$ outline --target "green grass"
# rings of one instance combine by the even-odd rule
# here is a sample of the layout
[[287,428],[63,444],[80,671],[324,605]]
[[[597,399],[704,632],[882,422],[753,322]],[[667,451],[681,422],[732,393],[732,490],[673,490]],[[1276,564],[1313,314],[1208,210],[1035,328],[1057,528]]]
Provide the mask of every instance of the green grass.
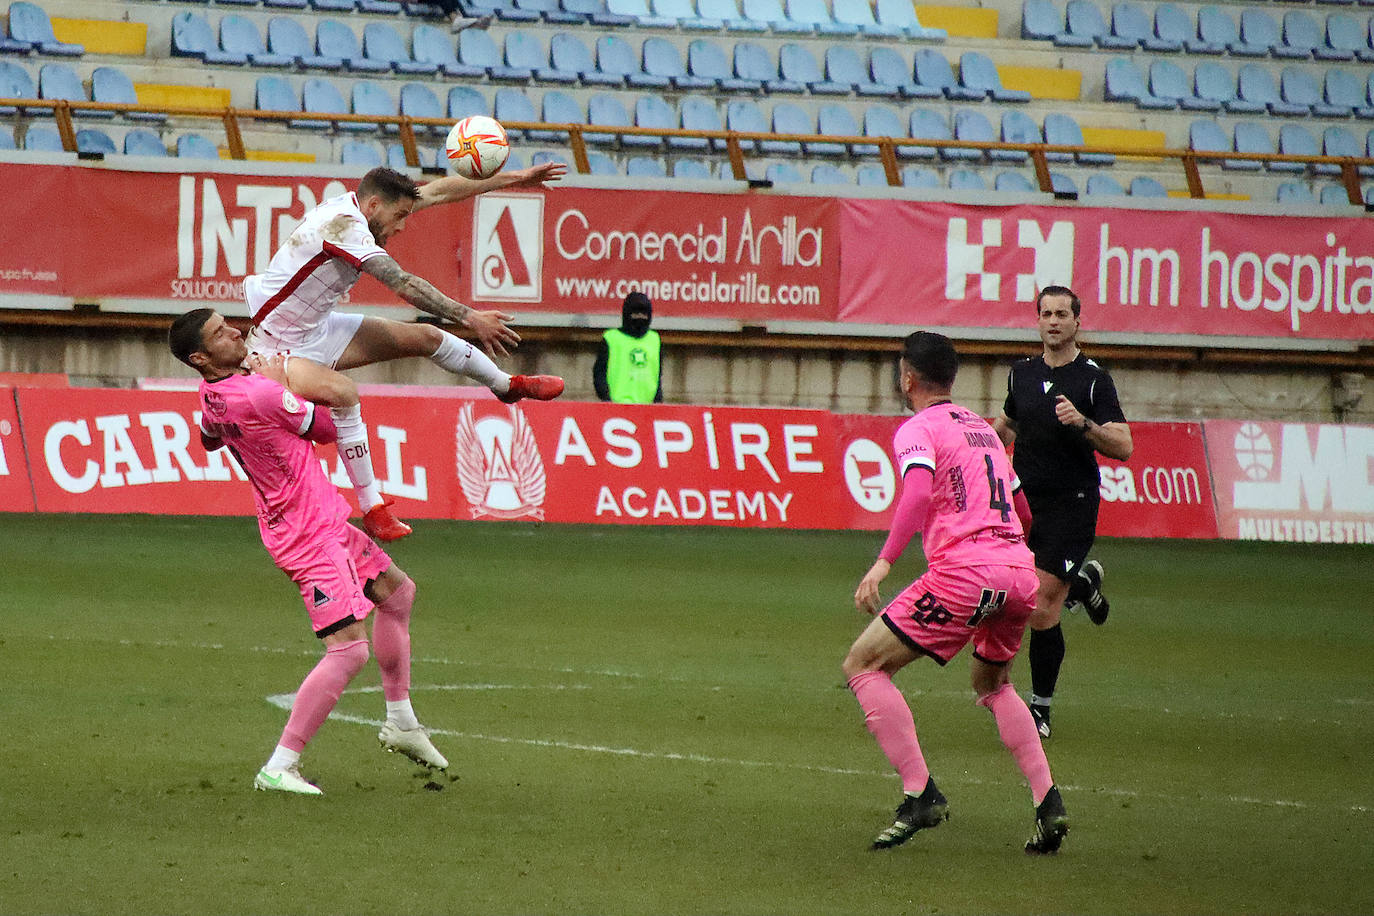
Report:
[[[1221,913],[1374,912],[1374,782],[1370,774],[1374,704],[1374,554],[1368,548],[1266,544],[1103,541],[1113,613],[1104,629],[1067,617],[1068,652],[1048,754],[1074,823],[1061,856],[1031,860],[1020,852],[1033,820],[1028,793],[985,711],[973,706],[963,658],[944,671],[922,660],[897,677],[911,701],[927,758],[952,806],[952,821],[889,853],[868,851],[901,792],[842,682],[838,662],[866,620],[852,610],[851,592],[882,539],[877,534],[424,523],[391,553],[421,587],[413,625],[415,706],[454,765],[436,793],[421,771],[375,746],[381,700],[371,665],[308,749],[304,769],[328,794],[319,801],[251,792],[251,778],[278,738],[285,714],[266,697],[293,691],[319,654],[293,586],[269,564],[249,519],[0,515],[5,582],[0,640],[0,773],[0,911],[31,913]],[[906,559],[888,581],[905,584],[920,567]],[[1022,659],[1013,678],[1028,687]]]

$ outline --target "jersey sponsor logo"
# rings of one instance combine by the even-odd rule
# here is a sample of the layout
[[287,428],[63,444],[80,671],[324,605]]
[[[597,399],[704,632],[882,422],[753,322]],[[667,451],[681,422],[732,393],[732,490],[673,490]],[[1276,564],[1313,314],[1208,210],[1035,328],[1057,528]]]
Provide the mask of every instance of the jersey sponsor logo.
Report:
[[472,294],[474,299],[535,302],[541,301],[544,251],[544,200],[541,195],[488,193],[478,197],[474,208]]
[[283,407],[288,413],[293,414],[299,413],[303,409],[300,401],[289,390],[283,389],[282,396],[282,401]]
[[225,415],[227,408],[226,402],[222,395],[212,389],[206,388],[203,393],[203,400],[207,412],[217,416],[221,416]]
[[331,603],[332,598],[322,591],[319,586],[312,586],[313,589],[312,602],[313,607],[319,608]]
[[530,517],[543,520],[546,489],[546,473],[531,427],[521,411],[513,406],[506,408],[504,413],[477,418],[474,405],[468,403],[459,412],[455,431],[457,474],[462,491],[474,519],[486,516],[503,519]]
[[884,449],[870,439],[860,438],[852,441],[846,449],[843,460],[844,478],[848,492],[857,505],[870,513],[881,513],[890,506],[896,494],[896,479],[893,466]]

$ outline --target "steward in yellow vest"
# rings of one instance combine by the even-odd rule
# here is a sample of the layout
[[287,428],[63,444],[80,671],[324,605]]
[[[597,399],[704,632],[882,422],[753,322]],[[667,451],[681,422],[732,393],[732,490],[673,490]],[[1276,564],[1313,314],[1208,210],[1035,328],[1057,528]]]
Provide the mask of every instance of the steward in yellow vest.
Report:
[[663,399],[661,380],[661,344],[659,334],[649,328],[652,316],[652,303],[644,293],[633,292],[623,302],[621,328],[606,330],[593,369],[593,384],[600,400],[621,403],[660,403]]

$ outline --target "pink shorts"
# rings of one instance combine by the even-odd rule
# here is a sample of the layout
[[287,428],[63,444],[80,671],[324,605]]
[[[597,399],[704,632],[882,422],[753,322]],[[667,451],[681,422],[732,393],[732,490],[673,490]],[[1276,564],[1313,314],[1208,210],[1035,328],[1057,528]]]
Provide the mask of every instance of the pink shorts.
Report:
[[880,617],[893,633],[912,650],[933,657],[941,666],[950,662],[971,639],[977,659],[999,664],[1011,661],[1019,649],[1030,614],[1034,608],[1038,577],[1031,567],[983,566],[927,571],[888,605]]
[[354,621],[366,619],[374,606],[363,593],[363,584],[378,577],[391,566],[391,559],[372,539],[351,524],[341,523],[338,527],[338,535],[317,545],[311,555],[302,561],[279,565],[298,586],[311,620],[312,630],[321,638],[346,627]]

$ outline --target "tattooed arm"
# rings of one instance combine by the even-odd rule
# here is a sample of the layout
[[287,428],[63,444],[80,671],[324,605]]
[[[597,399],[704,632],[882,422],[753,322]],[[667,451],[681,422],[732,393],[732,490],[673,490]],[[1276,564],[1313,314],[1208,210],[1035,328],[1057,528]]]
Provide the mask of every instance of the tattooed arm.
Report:
[[473,333],[490,355],[508,355],[507,347],[514,348],[520,341],[519,335],[505,324],[513,316],[497,311],[478,311],[447,296],[428,281],[405,270],[391,256],[379,255],[363,262],[361,269],[373,276],[394,292],[403,300],[424,312],[457,324]]

